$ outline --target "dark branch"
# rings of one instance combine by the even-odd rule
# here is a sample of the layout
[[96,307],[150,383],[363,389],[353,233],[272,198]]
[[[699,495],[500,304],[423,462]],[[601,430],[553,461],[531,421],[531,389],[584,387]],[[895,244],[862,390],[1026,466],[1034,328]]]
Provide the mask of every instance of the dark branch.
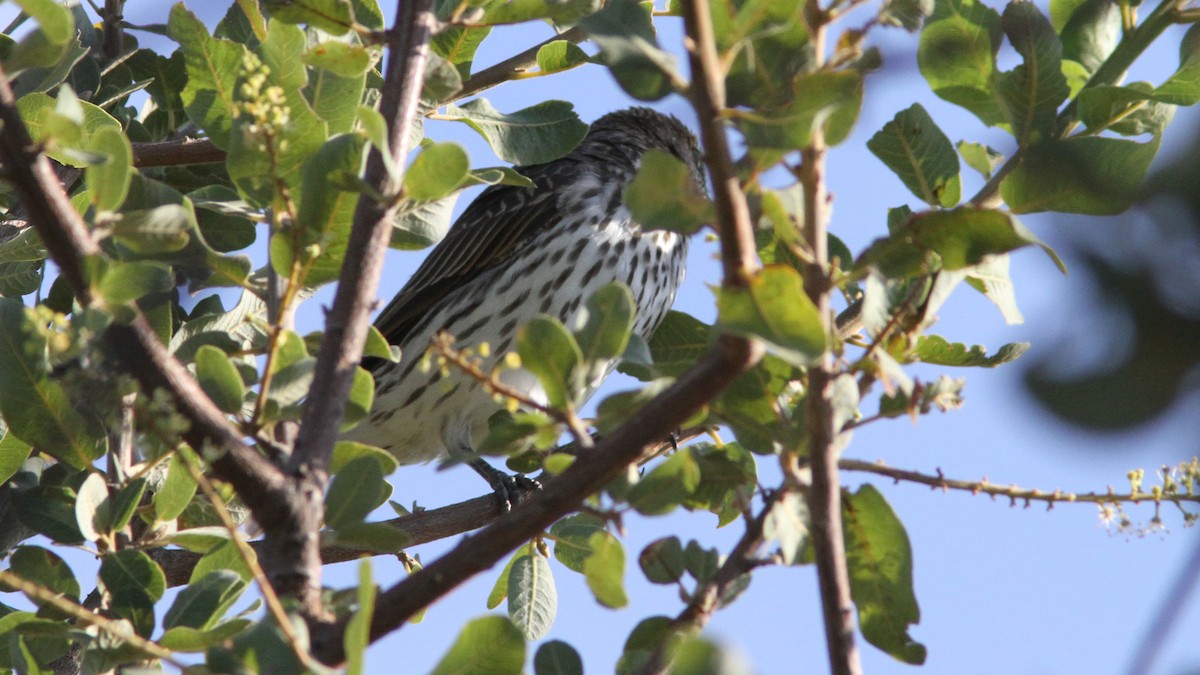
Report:
[[217,147],[207,138],[199,139],[185,138],[171,141],[132,143],[134,161],[134,165],[139,168],[221,162],[225,161],[226,153]]
[[[359,198],[335,297],[327,318],[324,338],[288,471],[296,480],[292,514],[295,520],[286,531],[267,534],[265,557],[279,591],[297,596],[308,617],[321,616],[319,529],[323,516],[323,499],[329,459],[336,441],[355,372],[359,365],[400,195],[410,135],[417,109],[433,23],[432,0],[398,1],[396,29],[389,33],[389,51],[380,109],[389,126],[389,149],[372,148],[364,179],[384,201],[364,192]],[[387,163],[381,153],[384,149],[392,154]],[[388,169],[389,164],[397,169],[394,176]]]

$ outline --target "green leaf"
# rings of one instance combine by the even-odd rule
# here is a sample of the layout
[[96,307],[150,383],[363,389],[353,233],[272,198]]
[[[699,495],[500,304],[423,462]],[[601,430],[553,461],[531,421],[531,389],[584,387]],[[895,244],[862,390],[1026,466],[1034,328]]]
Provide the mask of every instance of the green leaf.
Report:
[[203,345],[197,350],[195,359],[197,378],[201,387],[217,407],[226,413],[234,413],[241,410],[245,395],[245,391],[241,377],[236,367],[229,359],[225,352],[211,345]]
[[[470,76],[475,54],[479,46],[492,30],[490,26],[470,26],[448,25],[434,35],[430,42],[432,51],[454,65],[464,79]],[[449,15],[438,17],[446,20]]]
[[136,253],[153,254],[170,253],[182,250],[191,240],[189,231],[193,226],[194,214],[181,204],[166,204],[149,209],[124,210],[112,226],[113,237],[123,246]]
[[540,645],[535,654],[533,662],[535,675],[583,675],[583,667],[581,658],[576,650],[567,643],[557,640],[551,640]]
[[75,35],[74,28],[74,21],[71,11],[68,7],[51,0],[19,0],[18,4],[23,12],[37,21],[37,27],[23,36],[16,44],[12,45],[4,59],[4,67],[11,78],[21,70],[28,68],[53,65],[66,54],[71,40]]
[[825,350],[826,342],[817,310],[805,293],[799,273],[791,266],[773,265],[765,267],[759,274],[747,279],[743,287],[722,287],[718,292],[718,328],[735,334],[762,339],[773,353],[796,365],[805,366],[815,361]]
[[492,615],[474,619],[467,623],[448,652],[434,669],[433,675],[520,675],[525,659],[526,644],[519,629],[506,617]]
[[919,103],[900,112],[867,142],[867,147],[894,172],[915,195],[931,206],[951,207],[957,204],[961,196],[958,158],[950,141]]
[[636,175],[624,193],[624,199],[634,219],[646,229],[660,229],[686,234],[694,234],[702,226],[712,222],[715,217],[714,207],[697,183],[697,178],[681,160],[666,152],[652,149],[644,154]]
[[214,525],[197,527],[178,531],[166,537],[166,541],[193,552],[205,554],[230,541],[233,535],[223,526]]
[[1072,10],[1069,19],[1063,27],[1053,21],[1056,3],[1052,2],[1050,6],[1052,21],[1061,34],[1062,46],[1062,57],[1080,63],[1089,75],[1095,72],[1114,50],[1121,38],[1121,11],[1118,3],[1111,0],[1086,0]]
[[589,536],[588,543],[592,553],[584,560],[583,571],[588,587],[602,606],[615,609],[626,606],[629,602],[623,586],[625,562],[625,555],[622,545],[612,534],[606,531],[598,531]]
[[672,511],[689,497],[697,488],[701,479],[700,469],[689,449],[685,447],[676,452],[633,485],[627,496],[630,505],[644,515],[664,515]]
[[495,608],[508,597],[509,581],[512,568],[516,561],[525,556],[537,554],[531,543],[520,547],[514,552],[497,578],[487,599],[486,605],[489,610]]
[[89,473],[78,490],[75,505],[76,520],[80,531],[88,541],[95,541],[108,532],[108,524],[112,518],[108,501],[109,494],[107,485],[103,476],[95,472]]
[[117,128],[105,126],[96,130],[91,139],[91,149],[107,157],[102,163],[88,165],[85,170],[85,178],[87,187],[91,194],[93,204],[98,211],[116,211],[124,201],[130,184],[130,172],[132,168],[132,150],[128,138]]
[[1065,140],[1038,144],[1027,149],[1020,164],[1000,184],[1000,195],[1015,214],[1049,211],[1095,215],[1114,215],[1127,210],[1139,196],[1142,181],[1161,143],[1158,136],[1145,143],[1121,139],[1093,137],[1078,137]]
[[803,497],[794,493],[789,493],[774,504],[763,523],[763,535],[766,540],[777,543],[780,556],[785,564],[793,565],[803,563],[803,554],[808,544],[809,518],[807,503]]
[[179,626],[203,630],[207,630],[215,626],[218,621],[240,596],[247,584],[237,573],[226,570],[216,570],[191,583],[181,591],[164,616],[162,623],[165,631]]
[[[679,375],[693,364],[707,351],[712,327],[685,313],[671,310],[666,315],[646,345],[650,358],[643,363],[636,361],[636,355],[627,350],[619,367],[620,371],[647,382],[657,374],[674,377]],[[631,340],[630,350],[634,344]]]
[[96,290],[105,301],[111,305],[118,305],[130,303],[152,293],[165,292],[174,288],[174,277],[169,267],[159,262],[147,261],[112,262],[101,278]]
[[699,583],[705,583],[711,580],[719,568],[720,562],[720,554],[717,548],[706,549],[695,540],[690,540],[685,549],[685,567],[689,574]]
[[586,135],[588,127],[579,119],[570,103],[554,100],[546,101],[510,114],[498,112],[485,98],[476,98],[460,106],[448,104],[442,117],[465,123],[481,135],[500,159],[518,165],[529,165],[545,163],[569,153]]
[[119,531],[126,527],[139,506],[148,484],[148,480],[144,478],[138,478],[133,480],[110,497],[110,520],[108,524],[109,531]]
[[968,166],[983,175],[984,179],[990,179],[994,171],[1004,163],[1004,156],[990,147],[983,144],[964,141],[960,141],[957,146],[959,153]]
[[75,492],[69,488],[45,485],[37,485],[19,492],[14,497],[17,518],[26,527],[46,536],[57,543],[66,544],[80,544],[87,541],[79,530],[74,507],[76,496]]
[[1089,1],[1087,0],[1051,0],[1049,4],[1049,14],[1052,25],[1055,31],[1060,33],[1077,10],[1082,5]]
[[1001,124],[1006,119],[994,92],[993,79],[996,73],[996,55],[1002,40],[999,14],[979,0],[943,0],[935,3],[934,11],[921,33],[918,50],[918,63],[921,71],[936,95],[943,99],[967,109],[989,125]]
[[760,113],[742,113],[736,119],[749,144],[756,149],[772,149],[788,151],[809,146],[814,129],[823,128],[826,132],[826,142],[830,145],[837,145],[847,136],[860,110],[863,92],[862,75],[852,71],[806,73],[795,81],[793,97],[788,105]]
[[1024,63],[998,77],[996,86],[1007,107],[1007,116],[1020,146],[1025,147],[1039,139],[1047,138],[1053,133],[1058,106],[1070,95],[1062,70],[1062,44],[1047,19],[1032,2],[1015,2],[1007,5],[1001,19],[1001,24],[1010,41],[1024,59]]
[[222,643],[234,637],[253,623],[248,619],[234,619],[227,622],[222,623],[207,631],[202,631],[184,626],[179,626],[166,630],[157,642],[163,646],[173,651],[198,653],[206,651],[209,647]]
[[34,292],[40,288],[43,278],[44,263],[40,261],[22,261],[18,262],[0,262],[0,295],[12,298],[17,298]]
[[362,457],[369,457],[378,462],[383,476],[390,475],[398,468],[398,463],[394,456],[376,447],[351,441],[339,441],[335,444],[329,468],[329,473],[337,475],[349,462]]
[[600,48],[603,60],[620,85],[630,96],[643,101],[655,101],[663,98],[673,90],[673,81],[681,81],[682,77],[676,72],[675,57],[659,48],[649,10],[635,0],[609,0],[602,10],[586,18],[579,24]]
[[[189,584],[195,586],[197,582],[214,572],[227,571],[238,575],[242,581],[248,582],[252,579],[253,575],[245,559],[234,541],[231,539],[216,546],[204,554],[193,569],[189,579]],[[250,553],[253,560],[253,553],[251,549]]]
[[[310,72],[309,81],[303,92],[313,111],[328,124],[328,134],[348,133],[352,130],[357,119],[357,113],[365,87],[365,72],[352,76],[343,76],[327,68],[319,68]],[[338,70],[343,71],[339,56]],[[355,57],[348,54],[352,63]],[[332,43],[326,42],[321,45]]]
[[[63,559],[53,552],[41,547],[24,545],[16,547],[9,559],[8,570],[27,581],[37,584],[69,601],[76,603],[80,602],[80,586],[69,566]],[[66,618],[50,605],[36,597],[30,596],[29,600],[40,608],[38,615],[47,618],[61,619]]]
[[343,78],[357,78],[363,76],[370,66],[373,59],[371,51],[366,47],[333,40],[326,40],[310,47],[303,54],[302,61],[308,66],[329,71]]
[[431,54],[425,68],[422,93],[422,99],[431,102],[451,101],[457,93],[463,89],[462,76],[455,66],[447,60],[435,54]]
[[539,71],[546,74],[565,71],[591,61],[591,57],[579,47],[573,43],[566,40],[555,40],[542,45],[537,51],[536,58]]
[[[5,427],[0,438],[0,485],[7,483],[21,468],[24,463],[30,456],[32,448],[9,432]],[[2,420],[0,420],[0,426],[3,426]]]
[[469,169],[469,159],[462,147],[455,143],[434,143],[424,148],[408,168],[404,177],[404,188],[409,198],[416,200],[433,200],[443,198],[455,190],[466,177]]
[[182,458],[176,453],[169,461],[166,478],[163,484],[153,496],[156,519],[160,521],[171,521],[181,515],[194,496],[197,486],[187,469]]
[[37,318],[19,302],[0,297],[0,383],[0,409],[11,433],[24,442],[78,469],[86,468],[104,453],[107,444],[100,422],[77,408],[59,381],[49,377],[49,365],[46,360],[47,338],[33,325]]
[[963,207],[954,210],[925,212],[913,216],[892,236],[876,240],[860,257],[857,268],[877,267],[887,278],[899,278],[912,275],[913,270],[897,266],[897,262],[920,258],[924,251],[932,251],[940,256],[942,268],[948,270],[962,269],[984,263],[988,256],[1001,254],[1032,244],[1039,245],[1064,270],[1056,254],[1010,214],[1000,211]]
[[538,554],[534,553],[521,556],[514,560],[509,572],[507,593],[509,617],[528,641],[540,640],[548,634],[557,612],[557,594],[550,566],[546,559]]
[[265,0],[265,5],[272,18],[290,24],[298,24],[303,23],[336,36],[346,34],[354,23],[354,12],[349,0]]
[[172,7],[167,28],[168,35],[179,44],[185,60],[188,81],[181,93],[181,98],[189,117],[204,129],[214,144],[223,149],[228,147],[234,118],[237,114],[236,89],[248,51],[244,46],[229,41],[212,38],[203,23],[180,3]]
[[166,578],[160,567],[144,552],[132,549],[127,549],[108,554],[102,560],[99,575],[105,589],[117,604],[123,604],[124,599],[132,596],[146,599],[153,602],[161,599],[166,589]]
[[627,286],[619,282],[612,282],[601,287],[587,300],[584,324],[574,334],[580,350],[582,363],[608,365],[609,360],[619,357],[625,351],[634,323],[634,302],[632,293]]
[[42,261],[48,256],[35,227],[25,227],[0,242],[0,261],[11,262]]
[[357,608],[348,622],[343,639],[346,656],[346,675],[360,675],[364,672],[365,662],[365,652],[370,642],[370,627],[376,599],[376,588],[373,578],[370,557],[364,557],[359,564],[359,576],[357,588]]
[[325,521],[328,526],[334,529],[361,522],[377,507],[384,503],[390,495],[390,488],[385,481],[380,463],[372,457],[363,456],[350,461],[334,477],[327,494],[325,502]]
[[651,583],[660,584],[675,584],[683,577],[684,571],[683,547],[678,537],[672,536],[653,541],[643,549],[638,559],[639,565],[646,577]]
[[985,295],[999,309],[1007,324],[1014,325],[1023,323],[1024,319],[1017,305],[1013,283],[1009,274],[1010,258],[1007,254],[988,257],[983,263],[967,269],[968,276],[966,280],[969,285]]
[[535,375],[545,391],[549,405],[560,408],[573,404],[574,395],[578,388],[575,382],[577,371],[583,359],[580,348],[573,337],[557,319],[539,315],[519,330],[517,336],[517,350],[524,368]]
[[925,18],[932,14],[935,4],[934,0],[888,0],[881,9],[879,19],[881,24],[901,27],[911,32],[917,31]]
[[[121,123],[104,110],[88,102],[72,99],[71,106],[74,110],[71,121],[65,118],[59,101],[43,93],[31,93],[19,98],[17,108],[34,141],[41,142],[55,139],[46,149],[47,156],[61,163],[73,166],[84,167],[94,162],[103,160],[105,149],[109,147],[109,142],[101,140],[101,146],[96,146],[96,139],[102,128],[110,128],[123,135]],[[69,133],[73,138],[69,140],[57,137],[56,133]]]
[[1078,112],[1080,121],[1093,131],[1108,129],[1120,134],[1134,136],[1146,133],[1160,135],[1174,115],[1176,106],[1156,101],[1153,87],[1147,83],[1136,82],[1123,86],[1109,86],[1105,85],[1089,87],[1080,92],[1078,99]]
[[1010,343],[1003,346],[993,355],[989,355],[985,347],[981,345],[968,346],[962,343],[950,343],[943,337],[936,335],[926,335],[919,338],[914,355],[917,360],[938,365],[964,367],[992,367],[1013,361],[1021,356],[1030,347],[1029,343]]
[[604,531],[603,523],[597,518],[589,514],[576,514],[559,520],[551,529],[551,534],[555,541],[554,552],[555,558],[570,570],[583,574],[586,561],[591,555],[593,550],[591,542],[593,535]]
[[1161,102],[1185,106],[1191,106],[1200,101],[1200,51],[1189,56],[1172,76],[1155,90],[1155,99]]
[[925,663],[926,648],[907,635],[907,626],[919,623],[920,613],[913,590],[912,575],[912,552],[904,527],[881,494],[868,483],[855,493],[847,495],[844,501],[846,552],[851,584],[851,594],[858,611],[859,624],[865,640],[903,662],[915,665]]
[[490,25],[521,23],[534,20],[548,20],[560,25],[569,25],[577,23],[583,18],[599,9],[601,3],[597,0],[502,0],[498,2],[486,2],[484,14],[478,23]]
[[355,370],[350,391],[346,403],[343,424],[346,428],[367,417],[371,410],[375,393],[375,384],[372,374],[360,365]]
[[[328,134],[326,124],[310,107],[302,92],[308,81],[307,72],[302,61],[307,39],[301,29],[273,20],[269,25],[268,35],[258,50],[266,76],[263,88],[278,86],[284,96],[283,104],[288,110],[286,124],[262,123],[244,112],[235,113],[228,145],[226,166],[233,181],[246,200],[255,206],[266,207],[279,197],[280,183],[290,186],[293,192],[302,182],[302,173],[305,163],[321,146]],[[247,93],[239,89],[234,99],[240,108],[243,102],[274,107],[280,104],[262,102],[257,94],[253,100],[245,101]],[[271,136],[266,135],[266,126],[270,127]]]

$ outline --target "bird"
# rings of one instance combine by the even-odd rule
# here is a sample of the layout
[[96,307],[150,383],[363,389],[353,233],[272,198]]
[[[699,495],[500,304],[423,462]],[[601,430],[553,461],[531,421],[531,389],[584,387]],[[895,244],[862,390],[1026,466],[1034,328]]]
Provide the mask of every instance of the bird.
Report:
[[[433,337],[443,330],[454,338],[457,349],[477,349],[486,342],[483,370],[489,373],[515,346],[519,329],[537,315],[548,315],[571,327],[591,294],[609,282],[622,282],[631,289],[635,307],[633,333],[648,339],[666,315],[684,278],[688,238],[672,231],[643,229],[624,205],[623,196],[648,149],[672,154],[687,166],[698,188],[706,193],[701,151],[693,134],[676,118],[641,106],[607,114],[594,122],[581,142],[564,157],[542,164],[515,167],[533,186],[494,185],[479,193],[374,322],[389,343],[400,347],[400,360],[364,359],[377,388],[371,414],[342,437],[374,445],[392,454],[401,465],[421,463],[448,456],[466,461],[489,482],[506,511],[520,499],[519,483],[535,481],[497,471],[473,452],[487,432],[489,418],[504,406],[478,381],[458,371],[420,366]],[[544,392],[534,375],[522,369],[504,369],[500,381],[532,400],[544,402]],[[617,364],[613,360],[577,399],[581,404]]]

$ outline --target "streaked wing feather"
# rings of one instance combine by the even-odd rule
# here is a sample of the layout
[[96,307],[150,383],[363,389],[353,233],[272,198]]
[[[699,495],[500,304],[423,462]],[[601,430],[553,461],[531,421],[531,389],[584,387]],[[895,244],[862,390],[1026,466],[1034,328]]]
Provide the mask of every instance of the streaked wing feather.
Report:
[[503,260],[523,242],[553,222],[557,209],[553,186],[561,171],[570,169],[560,160],[549,164],[522,168],[521,172],[533,181],[536,187],[493,186],[480,194],[468,207],[397,295],[377,317],[375,324],[390,344],[400,344],[419,320],[443,299],[477,276],[479,272]]

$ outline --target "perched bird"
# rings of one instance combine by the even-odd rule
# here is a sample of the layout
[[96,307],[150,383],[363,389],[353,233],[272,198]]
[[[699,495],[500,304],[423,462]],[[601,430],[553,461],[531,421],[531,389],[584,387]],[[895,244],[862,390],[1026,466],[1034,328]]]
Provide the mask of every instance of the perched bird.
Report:
[[[475,199],[376,320],[377,329],[403,354],[398,364],[375,359],[364,364],[374,373],[376,394],[372,413],[345,437],[383,447],[403,464],[422,463],[448,454],[469,459],[487,431],[489,417],[502,407],[480,383],[451,368],[449,375],[418,367],[436,332],[447,331],[461,348],[489,343],[491,354],[483,364],[488,371],[514,347],[519,329],[539,313],[555,317],[570,327],[582,304],[601,286],[617,280],[632,289],[636,312],[634,333],[648,339],[668,311],[684,276],[687,238],[669,231],[643,231],[623,205],[623,195],[647,150],[655,149],[673,154],[687,165],[701,190],[704,186],[700,153],[695,138],[679,120],[642,107],[611,113],[596,121],[580,144],[565,157],[540,165],[516,168],[533,182],[533,188],[499,185],[488,188]],[[476,458],[468,463],[487,479],[507,507],[515,495],[513,479]],[[520,369],[503,371],[502,382],[535,400],[544,401],[544,393],[532,373]],[[578,392],[583,400],[593,391]]]

